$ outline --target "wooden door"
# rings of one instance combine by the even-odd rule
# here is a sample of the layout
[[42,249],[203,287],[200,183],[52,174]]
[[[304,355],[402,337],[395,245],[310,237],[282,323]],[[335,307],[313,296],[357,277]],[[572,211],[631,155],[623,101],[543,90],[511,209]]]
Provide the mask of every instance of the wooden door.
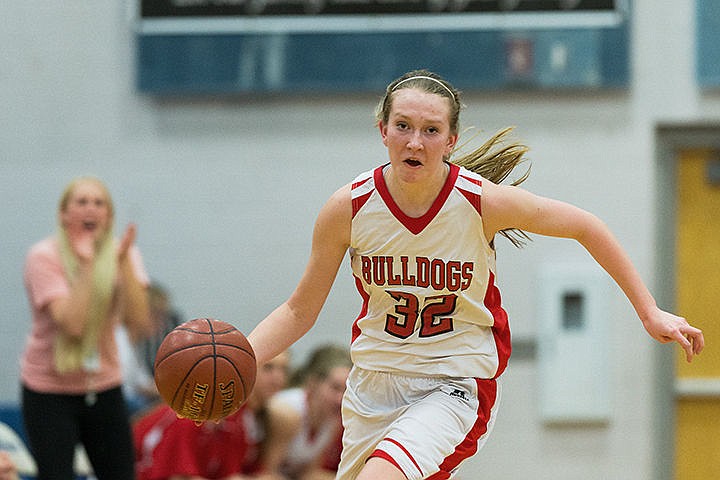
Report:
[[720,479],[720,152],[709,149],[687,149],[680,153],[677,179],[676,246],[676,311],[704,331],[707,348],[690,365],[679,352],[676,362],[675,475],[676,480],[701,480]]

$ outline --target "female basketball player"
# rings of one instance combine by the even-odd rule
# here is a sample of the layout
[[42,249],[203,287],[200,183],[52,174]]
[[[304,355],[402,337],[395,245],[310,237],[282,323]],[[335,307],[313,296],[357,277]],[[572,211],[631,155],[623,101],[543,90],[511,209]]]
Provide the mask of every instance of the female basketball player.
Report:
[[498,183],[519,162],[525,150],[521,145],[495,146],[503,139],[504,131],[467,156],[451,163],[449,159],[458,141],[459,92],[439,76],[427,71],[413,71],[390,83],[378,108],[378,126],[390,162],[362,175],[333,194],[320,212],[314,230],[311,255],[304,274],[291,297],[258,325],[249,337],[260,364],[283,350],[307,332],[316,321],[346,251],[350,251],[352,271],[363,302],[361,311],[352,327],[352,354],[354,363],[343,403],[344,448],[337,478],[343,480],[449,479],[461,462],[473,455],[486,439],[494,422],[500,390],[498,380],[509,360],[510,340],[507,319],[495,281],[495,235],[525,232],[574,239],[582,244],[623,290],[650,336],[661,342],[678,341],[689,361],[704,348],[703,333],[677,316],[659,309],[628,257],[604,223],[590,213],[566,203],[534,195],[517,187]]

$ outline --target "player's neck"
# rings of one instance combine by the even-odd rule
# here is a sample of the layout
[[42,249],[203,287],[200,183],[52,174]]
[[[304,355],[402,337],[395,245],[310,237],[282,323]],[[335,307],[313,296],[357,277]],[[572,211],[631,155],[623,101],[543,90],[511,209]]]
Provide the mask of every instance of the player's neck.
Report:
[[442,163],[442,173],[438,175],[432,175],[426,181],[410,182],[403,181],[395,175],[393,173],[392,167],[387,170],[384,176],[386,185],[389,192],[396,204],[404,213],[410,217],[417,218],[425,214],[432,206],[444,186],[449,173],[449,167],[446,163]]

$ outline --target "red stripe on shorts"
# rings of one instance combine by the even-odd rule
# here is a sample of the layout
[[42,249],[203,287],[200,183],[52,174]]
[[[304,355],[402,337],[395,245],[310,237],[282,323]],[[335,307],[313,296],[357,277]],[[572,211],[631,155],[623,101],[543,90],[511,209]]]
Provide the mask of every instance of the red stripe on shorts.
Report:
[[[407,450],[404,446],[397,441],[391,438],[386,437],[384,440],[394,444],[404,452],[407,457],[411,460],[413,464],[420,473],[422,475],[423,472],[411,454]],[[376,449],[369,457],[377,457],[382,458],[388,461],[394,465],[402,472],[405,473],[401,467],[398,464],[388,453],[378,449]]]
[[447,457],[439,467],[440,471],[427,478],[427,480],[444,480],[449,478],[452,471],[459,466],[461,462],[473,456],[478,451],[478,442],[482,436],[486,434],[488,430],[488,424],[491,418],[491,411],[497,399],[497,383],[495,379],[476,379],[478,392],[478,416],[475,423],[463,441],[458,445],[453,453]]

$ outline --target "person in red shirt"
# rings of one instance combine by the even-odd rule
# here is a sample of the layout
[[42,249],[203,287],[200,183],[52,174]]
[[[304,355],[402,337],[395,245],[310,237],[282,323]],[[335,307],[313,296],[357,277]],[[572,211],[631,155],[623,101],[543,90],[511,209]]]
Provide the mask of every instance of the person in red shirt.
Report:
[[271,422],[266,407],[268,399],[286,386],[289,361],[289,353],[282,353],[258,368],[256,383],[248,400],[239,411],[217,422],[207,422],[197,425],[192,420],[181,418],[167,405],[161,404],[136,421],[133,429],[136,454],[136,471],[138,480],[242,480],[246,479],[279,480],[283,478],[270,472],[264,472],[263,453],[265,443],[271,441]]

